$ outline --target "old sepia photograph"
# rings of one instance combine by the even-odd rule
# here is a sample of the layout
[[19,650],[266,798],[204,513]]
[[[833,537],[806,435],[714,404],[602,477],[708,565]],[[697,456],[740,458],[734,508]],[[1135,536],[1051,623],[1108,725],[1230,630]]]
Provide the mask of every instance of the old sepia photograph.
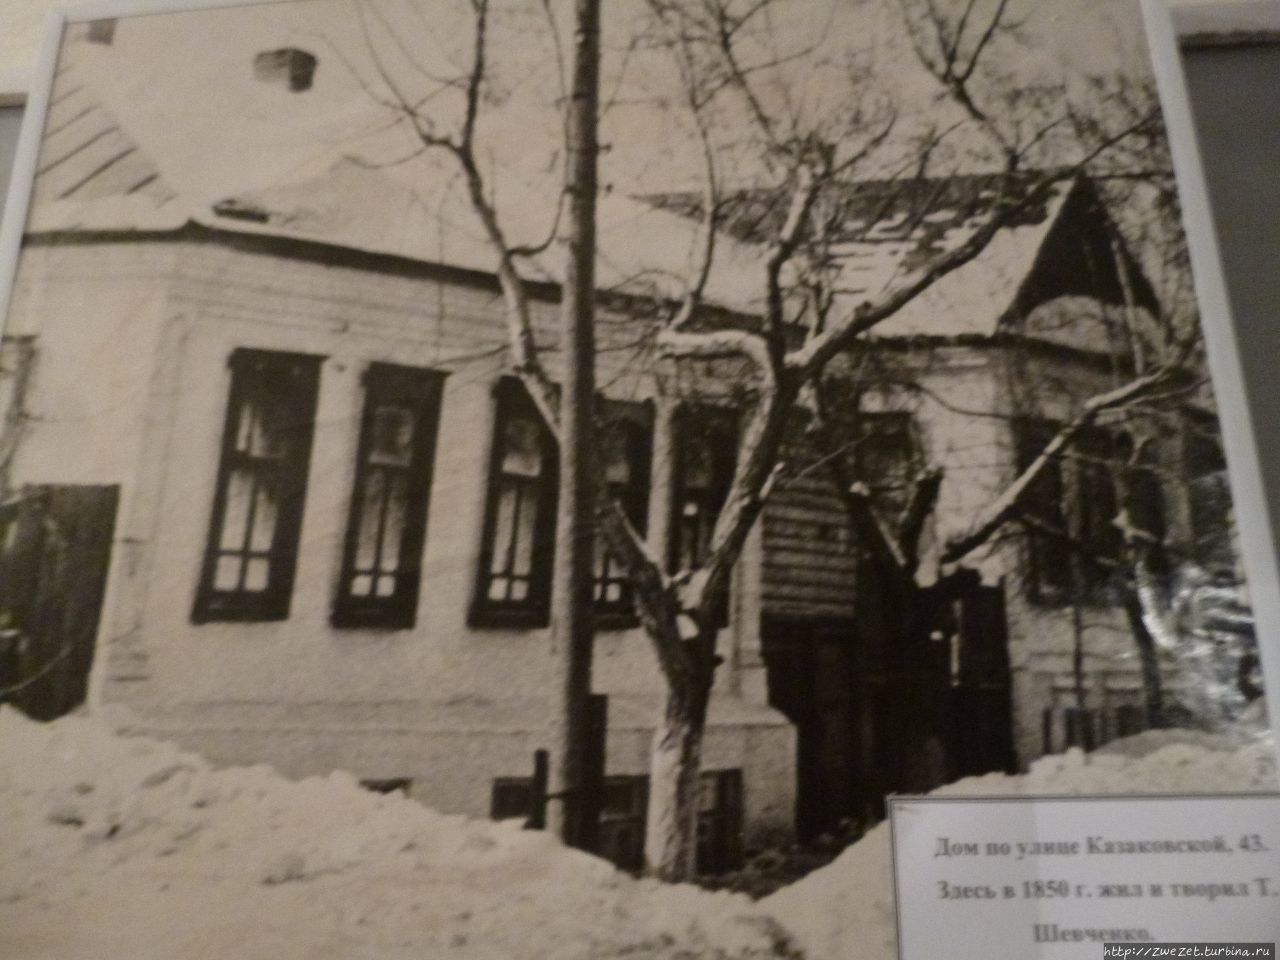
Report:
[[1138,3],[1085,0],[289,0],[285,2],[134,4],[51,20],[46,66],[34,79],[6,222],[15,246],[0,361],[0,955],[15,960],[559,958],[889,960],[897,955],[886,800],[897,795],[1173,794],[1280,790],[1250,592],[1202,323],[1188,243]]

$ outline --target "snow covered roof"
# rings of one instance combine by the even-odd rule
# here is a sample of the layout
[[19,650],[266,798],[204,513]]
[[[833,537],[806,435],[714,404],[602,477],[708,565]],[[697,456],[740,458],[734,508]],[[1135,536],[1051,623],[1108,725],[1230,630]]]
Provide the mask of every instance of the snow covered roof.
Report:
[[176,199],[176,194],[154,163],[95,94],[92,80],[79,67],[78,49],[83,45],[72,44],[61,60],[45,125],[44,139],[33,188],[32,210],[68,209],[110,202],[111,206],[154,210]]
[[[228,68],[228,50],[245,53],[247,40],[208,39],[215,49],[204,58],[193,48],[172,52],[186,34],[153,32],[141,41],[131,25],[115,32],[114,45],[89,42],[88,34],[69,32],[61,54],[27,228],[30,233],[81,231],[176,231],[190,222],[223,232],[315,241],[340,248],[489,273],[496,258],[466,198],[453,159],[441,152],[416,158],[410,175],[397,164],[379,165],[336,149],[333,131],[376,120],[377,104],[332,87],[323,62],[313,90],[299,94],[262,84],[247,67],[255,47],[248,48],[244,69]],[[984,221],[996,196],[996,179],[989,176],[852,183],[834,198],[844,225],[836,250],[844,263],[844,298],[854,301],[882,292],[928,255],[965,239]],[[875,331],[884,336],[992,335],[1015,302],[1073,188],[1066,182],[1003,229],[974,261],[947,275]],[[678,298],[700,248],[695,202],[680,194],[636,198],[608,190],[599,199],[597,281],[599,288]],[[763,302],[763,237],[786,210],[775,194],[742,193],[732,202],[706,291],[708,301],[740,313],[757,314]],[[526,244],[546,234],[558,200],[554,177],[541,188],[514,189],[506,183],[496,205],[508,236]],[[522,262],[529,279],[555,282],[562,254],[554,245]],[[296,36],[263,28],[252,39],[259,44],[296,42]],[[136,76],[138,56],[149,66],[147,76]],[[170,74],[179,74],[178,89],[166,92]]]
[[[27,225],[27,233],[176,231],[190,222],[226,232],[316,241],[351,250],[492,273],[496,258],[461,188],[455,161],[443,153],[418,158],[411,176],[318,145],[326,140],[317,132],[310,159],[298,160],[302,134],[281,134],[278,145],[261,129],[263,118],[287,118],[289,92],[262,90],[247,68],[234,78],[224,62],[191,68],[219,88],[196,102],[210,104],[210,114],[194,124],[176,109],[175,96],[158,96],[156,86],[121,69],[120,58],[132,54],[88,41],[86,32],[69,31],[61,53]],[[599,197],[597,282],[600,288],[679,297],[697,252],[697,234],[685,218],[616,192]],[[729,308],[752,311],[760,251],[730,241],[723,247],[707,291],[709,299]],[[555,218],[555,185],[522,197],[508,190],[498,207],[505,232],[522,245],[544,237]],[[521,263],[530,280],[556,281],[562,253],[552,245]],[[351,110],[320,90],[305,111],[308,124],[330,123]],[[227,114],[246,115],[246,134],[226,130]],[[377,104],[367,102],[363,122],[377,119]],[[227,140],[245,140],[243,152],[228,151]],[[117,45],[130,35],[117,31]]]
[[[428,192],[411,186],[346,156],[321,173],[303,181],[229,197],[206,210],[193,211],[192,219],[212,228],[316,240],[366,252],[379,253],[477,271],[493,271],[496,261],[493,249],[464,198],[447,189]],[[601,290],[629,290],[676,297],[696,253],[696,233],[685,218],[630,197],[606,193],[597,204],[597,283]],[[748,311],[755,305],[742,293],[757,288],[759,250],[732,242],[721,253],[708,292],[713,302]],[[509,236],[534,236],[552,220],[540,209],[505,205],[499,212]],[[528,279],[557,281],[561,255],[554,245],[520,262]],[[447,157],[439,159],[439,184],[453,181]]]
[[[840,287],[846,300],[857,301],[878,295],[928,259],[965,241],[987,220],[997,199],[1001,179],[987,174],[947,177],[864,181],[846,184],[819,199],[841,225],[833,239],[831,254],[841,265]],[[1030,205],[999,231],[978,258],[942,278],[894,316],[876,328],[877,335],[907,337],[940,334],[954,336],[995,334],[1005,313],[1013,306],[1075,184],[1065,181],[1054,186],[1044,202]],[[754,191],[740,193],[727,201],[722,230],[742,243],[762,243],[777,230],[787,211],[788,195]],[[699,216],[700,199],[691,194],[671,194],[649,198],[654,204],[693,219]]]

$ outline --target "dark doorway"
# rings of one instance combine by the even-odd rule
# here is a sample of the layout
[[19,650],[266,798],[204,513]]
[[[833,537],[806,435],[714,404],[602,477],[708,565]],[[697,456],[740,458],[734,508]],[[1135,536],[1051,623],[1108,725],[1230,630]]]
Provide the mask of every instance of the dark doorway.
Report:
[[766,620],[764,648],[771,706],[783,713],[797,727],[796,824],[798,837],[806,843],[839,828],[856,810],[854,797],[869,772],[862,756],[863,720],[854,661],[856,646],[852,620]]
[[909,604],[868,612],[865,619],[765,619],[763,641],[771,704],[795,724],[798,736],[796,829],[801,842],[812,842],[826,834],[856,835],[885,816],[885,797],[893,792],[922,793],[961,777],[1014,768],[1010,680],[1003,588],[983,586],[975,575],[964,571],[932,587],[913,591]]
[[947,642],[952,652],[948,681],[946,738],[947,782],[994,771],[1016,773],[1016,759],[1012,731],[1012,695],[1004,592],[1001,586],[982,586],[975,575],[959,582],[953,605],[955,616]]
[[117,486],[42,486],[27,488],[0,508],[0,702],[13,704],[35,719],[49,720],[70,712],[85,700],[108,571],[119,495]]

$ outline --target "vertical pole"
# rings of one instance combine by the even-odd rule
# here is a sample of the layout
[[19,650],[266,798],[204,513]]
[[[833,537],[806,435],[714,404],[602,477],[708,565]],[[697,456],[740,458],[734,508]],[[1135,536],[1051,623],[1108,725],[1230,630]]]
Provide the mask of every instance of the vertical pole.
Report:
[[560,413],[560,488],[551,611],[555,650],[563,662],[558,743],[552,759],[551,794],[560,800],[551,810],[553,827],[568,845],[582,846],[590,831],[583,827],[583,778],[588,763],[593,630],[593,554],[595,543],[594,502],[594,307],[595,211],[597,188],[597,133],[600,0],[576,0],[573,72],[567,122],[569,160],[566,186],[568,218],[563,239],[566,255],[561,317],[561,342],[564,366]]

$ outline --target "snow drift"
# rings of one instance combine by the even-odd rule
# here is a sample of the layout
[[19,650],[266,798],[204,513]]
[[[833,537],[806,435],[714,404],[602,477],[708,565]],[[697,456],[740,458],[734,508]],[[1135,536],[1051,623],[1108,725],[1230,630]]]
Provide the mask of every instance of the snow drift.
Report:
[[4,836],[0,867],[0,956],[12,960],[148,960],[370,958],[379,960],[596,958],[748,960],[794,956],[779,925],[745,897],[633,879],[596,858],[565,849],[544,833],[435,813],[410,799],[368,793],[346,774],[291,783],[265,767],[219,770],[167,743],[118,735],[102,722],[73,716],[42,726],[0,707],[0,819]]
[[[355,960],[567,960],[626,957],[632,960],[800,960],[891,960],[895,954],[888,829],[882,824],[828,866],[757,904],[740,895],[633,879],[598,859],[563,848],[546,834],[439,814],[405,798],[368,793],[346,774],[291,783],[266,767],[219,770],[167,743],[117,734],[103,718],[70,717],[42,726],[0,707],[0,956],[10,960]],[[1225,750],[1163,734],[1136,750],[1086,756],[1077,751],[1040,760],[1025,777],[993,775],[965,780],[939,792],[967,794],[1166,792],[1276,789],[1276,767],[1269,739]]]
[[[1278,788],[1274,741],[1262,737],[1235,749],[1213,749],[1202,736],[1188,731],[1160,731],[1135,737],[1135,749],[1127,751],[1119,740],[1107,754],[1085,754],[1077,749],[1037,761],[1026,776],[994,774],[966,779],[936,791],[936,795],[1196,793],[1209,789],[1221,792],[1269,791]],[[826,960],[894,960],[896,953],[889,826],[883,822],[830,864],[760,902],[762,906],[781,919],[810,957]]]

